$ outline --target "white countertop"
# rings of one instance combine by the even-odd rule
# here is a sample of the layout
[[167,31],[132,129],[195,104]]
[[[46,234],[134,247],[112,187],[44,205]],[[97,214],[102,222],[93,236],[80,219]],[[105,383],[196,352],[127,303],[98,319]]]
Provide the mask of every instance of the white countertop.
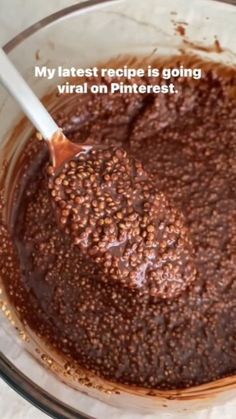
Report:
[[49,417],[43,413],[36,408],[25,400],[12,389],[2,380],[0,378],[0,411],[1,419],[45,419]]

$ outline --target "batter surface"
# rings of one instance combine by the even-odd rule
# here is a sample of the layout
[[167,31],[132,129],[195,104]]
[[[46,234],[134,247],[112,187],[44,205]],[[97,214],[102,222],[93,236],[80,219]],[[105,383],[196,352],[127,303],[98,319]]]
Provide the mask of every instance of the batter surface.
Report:
[[[141,162],[147,172],[154,177],[155,186],[166,195],[174,207],[184,215],[194,251],[194,261],[197,273],[194,281],[175,298],[160,299],[156,296],[125,288],[113,281],[101,281],[101,271],[57,225],[48,186],[48,150],[45,144],[32,139],[26,148],[27,163],[22,167],[21,188],[14,211],[14,226],[11,231],[14,248],[7,236],[5,229],[1,227],[0,273],[5,279],[5,286],[21,318],[61,354],[103,377],[126,384],[165,389],[190,387],[236,373],[236,132],[235,71],[212,64],[200,63],[204,71],[203,80],[182,79],[175,83],[180,93],[172,95],[133,94],[95,95],[58,97],[54,116],[68,137],[79,142],[113,144],[124,148]],[[170,60],[169,65],[176,66],[176,61]]]
[[194,281],[196,274],[193,258],[193,252],[188,230],[185,226],[181,215],[157,188],[156,183],[144,170],[140,162],[131,157],[124,149],[112,146],[106,147],[89,146],[64,164],[55,175],[53,166],[49,167],[49,186],[52,200],[59,226],[71,237],[82,253],[88,256],[101,269],[100,280],[107,282],[117,281],[123,286],[163,298],[169,298],[176,297]]

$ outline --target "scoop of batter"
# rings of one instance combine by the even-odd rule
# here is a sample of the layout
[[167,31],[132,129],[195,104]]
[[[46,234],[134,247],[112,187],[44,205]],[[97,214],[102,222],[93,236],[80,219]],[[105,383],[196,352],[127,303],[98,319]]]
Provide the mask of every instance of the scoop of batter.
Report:
[[65,164],[59,173],[54,176],[50,176],[49,185],[59,224],[71,237],[80,250],[88,255],[101,267],[104,274],[102,280],[119,282],[125,287],[137,289],[148,293],[152,296],[163,298],[171,298],[176,296],[185,289],[194,279],[196,273],[192,258],[192,247],[188,236],[188,232],[178,211],[172,207],[163,194],[155,187],[151,176],[147,175],[140,163],[127,154],[125,150],[115,147],[111,147],[103,149],[95,147],[80,154],[73,160]]

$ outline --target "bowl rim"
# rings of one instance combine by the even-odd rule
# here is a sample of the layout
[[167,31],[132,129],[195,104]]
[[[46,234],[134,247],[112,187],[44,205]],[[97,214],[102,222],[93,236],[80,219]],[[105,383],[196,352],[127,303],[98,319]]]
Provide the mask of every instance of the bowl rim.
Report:
[[[71,407],[50,394],[41,387],[35,383],[11,363],[4,354],[0,350],[0,377],[17,393],[34,406],[51,417],[57,419],[93,419],[92,417],[78,410]],[[28,38],[43,28],[48,27],[68,17],[74,13],[80,14],[91,11],[106,5],[119,3],[127,0],[82,0],[79,3],[66,7],[43,18],[26,28],[6,43],[2,48],[6,53],[10,53],[16,47]],[[223,3],[227,5],[236,6],[236,0],[211,0],[212,2]],[[227,379],[233,376],[216,380],[219,382]]]
[[[51,14],[31,25],[22,31],[10,40],[2,47],[6,53],[10,52],[23,41],[41,29],[52,24],[57,21],[62,20],[74,12],[78,12],[83,13],[87,11],[94,10],[94,8],[104,6],[107,4],[118,3],[125,0],[83,0],[71,6],[69,6]],[[213,2],[224,3],[228,5],[236,6],[236,0],[209,0]]]
[[74,409],[68,405],[60,401],[56,398],[41,388],[41,387],[34,383],[24,374],[10,362],[2,352],[0,352],[0,377],[14,390],[22,397],[40,410],[53,418],[62,419],[92,419],[92,417],[87,415],[79,411]]

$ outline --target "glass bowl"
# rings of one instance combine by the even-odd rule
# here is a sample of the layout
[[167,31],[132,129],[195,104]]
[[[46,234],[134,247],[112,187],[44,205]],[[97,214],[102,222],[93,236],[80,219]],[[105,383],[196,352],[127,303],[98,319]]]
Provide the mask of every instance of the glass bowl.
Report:
[[[45,79],[35,79],[33,69],[35,65],[54,67],[58,65],[87,67],[102,62],[121,54],[144,55],[168,55],[185,53],[198,54],[200,57],[232,65],[236,64],[235,28],[236,16],[235,1],[191,0],[145,0],[101,1],[89,0],[64,9],[44,19],[30,27],[6,44],[4,48],[38,96],[42,97],[49,93],[52,88],[52,82]],[[50,415],[59,418],[83,418],[90,417],[103,418],[107,416],[114,418],[150,418],[160,416],[188,417],[189,413],[198,415],[199,409],[211,408],[215,415],[220,418],[227,412],[233,412],[235,405],[236,375],[207,384],[185,390],[171,391],[148,391],[144,389],[119,385],[92,376],[86,381],[84,371],[67,371],[59,358],[53,357],[32,332],[20,323],[6,296],[0,279],[0,370],[3,379],[24,397]],[[27,120],[17,125],[22,116],[17,105],[0,86],[0,160],[1,164],[0,185],[4,184],[6,191],[14,181],[14,169],[16,161],[33,128]],[[177,22],[185,22],[187,29],[187,38],[176,32]],[[10,197],[6,192],[6,215]],[[50,94],[45,103],[50,107]]]

